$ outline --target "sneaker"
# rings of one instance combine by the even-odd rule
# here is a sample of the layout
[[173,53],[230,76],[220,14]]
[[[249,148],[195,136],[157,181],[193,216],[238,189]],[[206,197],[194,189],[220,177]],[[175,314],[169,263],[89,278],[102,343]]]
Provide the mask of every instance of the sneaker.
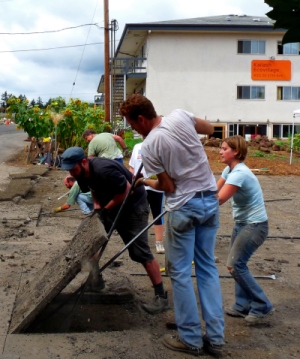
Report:
[[258,324],[262,322],[266,317],[272,315],[274,313],[275,309],[273,308],[266,314],[262,315],[258,315],[251,313],[250,313],[245,317],[245,321],[250,324]]
[[168,348],[172,350],[177,351],[184,352],[195,356],[199,356],[203,355],[203,349],[201,348],[196,348],[190,347],[183,342],[179,337],[180,336],[165,335],[163,338],[163,344]]
[[101,273],[95,278],[97,279],[93,278],[90,280],[89,280],[86,286],[85,291],[86,292],[98,293],[102,291],[105,287],[105,282]]
[[159,254],[164,254],[165,252],[164,245],[162,241],[156,241],[156,253]]
[[156,295],[154,299],[152,304],[142,304],[142,307],[147,313],[152,314],[158,314],[170,308],[169,305],[167,294],[167,291],[165,294],[165,298],[158,295]]
[[225,313],[230,316],[235,317],[240,317],[245,318],[247,315],[247,313],[244,313],[237,310],[232,307],[229,307],[225,309]]
[[218,358],[221,358],[223,354],[223,345],[221,344],[216,344],[210,343],[210,342],[206,335],[204,335],[203,338],[203,349],[208,353]]

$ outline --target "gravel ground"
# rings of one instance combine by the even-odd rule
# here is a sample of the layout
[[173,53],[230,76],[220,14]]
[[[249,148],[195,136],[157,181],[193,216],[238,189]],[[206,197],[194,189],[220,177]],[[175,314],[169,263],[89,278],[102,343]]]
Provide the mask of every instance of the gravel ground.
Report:
[[[119,358],[140,359],[189,358],[185,354],[173,352],[162,345],[161,338],[166,333],[176,333],[166,328],[166,322],[174,320],[172,306],[169,311],[152,317],[141,310],[140,303],[152,301],[153,290],[147,277],[139,274],[144,274],[142,266],[132,262],[125,251],[120,258],[121,262],[119,267],[112,268],[104,272],[107,287],[113,282],[112,276],[124,276],[127,286],[134,295],[123,302],[115,303],[110,302],[94,303],[90,300],[76,306],[69,304],[63,307],[30,333],[14,335],[8,334],[10,318],[13,312],[16,297],[26,282],[39,275],[39,270],[62,251],[74,235],[81,221],[79,210],[50,216],[43,216],[36,227],[36,215],[41,207],[45,212],[64,203],[62,198],[59,202],[56,198],[66,192],[62,180],[67,173],[57,170],[53,170],[35,180],[32,191],[17,204],[11,201],[0,202],[1,215],[0,220],[0,343],[3,357],[27,359],[32,358],[48,359],[57,358],[71,359],[76,358]],[[250,261],[249,266],[253,274],[266,276],[275,275],[277,279],[258,279],[276,309],[275,313],[261,325],[247,326],[243,319],[226,317],[226,337],[225,358],[274,359],[299,358],[300,308],[299,304],[300,288],[300,238],[298,214],[300,205],[296,195],[300,184],[299,176],[269,176],[258,176],[263,189],[270,225],[269,238]],[[216,249],[217,265],[221,276],[227,276],[226,261],[228,245],[233,224],[229,203],[221,206],[221,226],[218,233]],[[234,297],[234,284],[231,278],[221,278],[224,307],[232,304]],[[122,242],[115,232],[101,260],[102,265],[123,247]],[[0,189],[5,191],[5,187],[9,182],[7,174],[25,171],[26,167],[18,167],[1,164]],[[75,290],[86,276],[84,270],[69,286],[69,290]],[[170,279],[164,276],[164,282],[172,304],[172,292]],[[155,242],[152,230],[149,231],[149,241],[153,252]],[[161,267],[165,266],[164,255],[156,255]],[[8,220],[3,223],[3,216]]]

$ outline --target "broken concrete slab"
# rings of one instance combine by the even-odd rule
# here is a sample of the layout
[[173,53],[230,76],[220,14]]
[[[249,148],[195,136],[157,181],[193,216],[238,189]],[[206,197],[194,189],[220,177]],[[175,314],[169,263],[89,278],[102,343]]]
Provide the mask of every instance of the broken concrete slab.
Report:
[[49,171],[49,167],[45,166],[34,166],[27,168],[25,172],[17,173],[9,173],[9,177],[12,179],[24,179],[29,178],[33,179],[38,177],[39,176],[43,176]]
[[19,179],[10,182],[5,191],[0,191],[0,201],[11,201],[14,197],[19,196],[23,197],[24,198],[32,188],[32,184],[30,179]]
[[41,269],[32,280],[27,282],[20,290],[17,296],[14,310],[12,314],[11,324],[9,330],[10,333],[19,333],[26,329],[27,327],[48,304],[65,288],[81,269],[82,265],[88,261],[107,241],[106,233],[102,224],[96,215],[83,219],[75,235],[67,247],[63,249],[60,253]]

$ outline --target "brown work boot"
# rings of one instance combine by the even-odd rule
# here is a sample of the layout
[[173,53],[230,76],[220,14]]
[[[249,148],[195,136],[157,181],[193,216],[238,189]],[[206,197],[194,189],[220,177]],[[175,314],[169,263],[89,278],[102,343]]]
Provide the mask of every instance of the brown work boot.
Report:
[[184,353],[190,354],[196,356],[200,356],[204,355],[203,349],[201,348],[196,348],[190,347],[183,342],[179,337],[180,336],[173,336],[168,334],[163,337],[163,344],[168,348],[175,351],[186,352]]

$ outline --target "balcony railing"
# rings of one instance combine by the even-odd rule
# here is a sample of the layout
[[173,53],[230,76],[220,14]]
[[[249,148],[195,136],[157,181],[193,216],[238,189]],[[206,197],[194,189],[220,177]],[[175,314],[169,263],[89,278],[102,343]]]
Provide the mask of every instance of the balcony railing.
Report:
[[116,59],[111,59],[110,66],[110,73],[114,72],[117,74],[123,74],[132,73],[145,72],[146,68],[145,63],[147,59],[145,58],[114,58]]

